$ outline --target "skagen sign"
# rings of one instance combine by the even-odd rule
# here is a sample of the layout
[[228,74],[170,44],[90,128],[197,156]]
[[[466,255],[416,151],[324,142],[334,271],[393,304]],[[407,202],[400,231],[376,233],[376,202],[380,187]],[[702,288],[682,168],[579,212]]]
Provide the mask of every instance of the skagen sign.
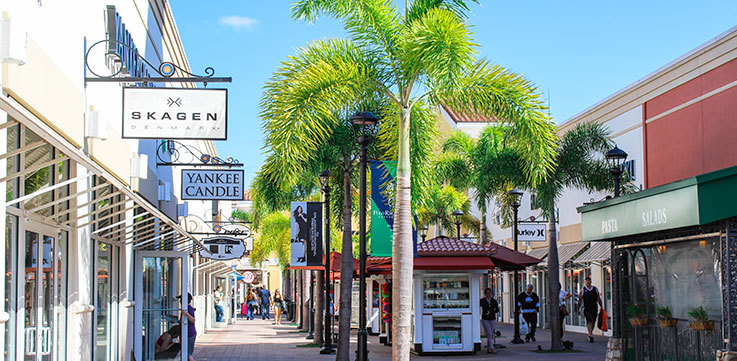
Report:
[[244,170],[212,170],[186,169],[182,171],[182,188],[181,199],[186,200],[240,200],[243,198],[244,186]]
[[141,88],[125,87],[123,91],[123,122],[122,137],[136,139],[186,139],[227,140],[227,89],[159,88]]

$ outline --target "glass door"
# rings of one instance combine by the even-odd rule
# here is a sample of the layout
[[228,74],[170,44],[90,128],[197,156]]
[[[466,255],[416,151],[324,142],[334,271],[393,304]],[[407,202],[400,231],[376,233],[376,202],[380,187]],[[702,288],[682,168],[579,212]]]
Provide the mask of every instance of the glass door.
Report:
[[65,305],[66,293],[66,245],[65,234],[52,228],[31,223],[27,225],[23,250],[24,268],[24,279],[22,283],[23,321],[23,360],[54,360],[63,359],[66,329]]
[[[183,361],[187,359],[187,342],[190,326],[186,317],[182,317],[180,311],[188,307],[189,272],[188,263],[188,256],[185,252],[167,251],[136,251],[135,274],[135,306],[134,351],[136,360],[176,359]],[[164,332],[168,332],[176,339],[170,348],[164,349],[156,342]]]

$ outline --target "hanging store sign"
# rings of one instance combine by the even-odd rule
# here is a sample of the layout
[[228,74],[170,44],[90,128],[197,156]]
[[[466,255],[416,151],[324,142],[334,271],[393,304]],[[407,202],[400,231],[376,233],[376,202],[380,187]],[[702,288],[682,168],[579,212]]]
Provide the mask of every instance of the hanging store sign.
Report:
[[543,223],[518,223],[517,233],[518,235],[518,241],[535,242],[546,242],[546,237],[547,225]]
[[123,91],[123,122],[122,137],[132,139],[180,139],[227,140],[227,89],[161,88],[141,88],[125,87]]
[[249,284],[254,283],[252,282],[256,280],[256,275],[251,271],[245,271],[243,274],[244,279],[243,280],[244,282]]
[[220,260],[240,259],[245,253],[246,247],[242,240],[231,237],[213,237],[201,241],[204,247],[204,248],[200,250],[200,256],[204,258]]
[[182,172],[182,181],[181,200],[242,200],[244,192],[244,170],[212,170],[184,169]]
[[[370,255],[377,257],[392,257],[392,251],[394,219],[394,199],[390,198],[391,192],[387,192],[387,187],[396,187],[396,161],[370,161],[371,183],[371,238]],[[413,233],[412,235],[414,253],[416,257],[417,243],[417,232],[416,228],[417,220],[415,215],[415,222],[413,222]]]
[[291,205],[291,266],[319,266],[323,265],[323,248],[322,244],[323,220],[323,204],[319,202],[292,202]]

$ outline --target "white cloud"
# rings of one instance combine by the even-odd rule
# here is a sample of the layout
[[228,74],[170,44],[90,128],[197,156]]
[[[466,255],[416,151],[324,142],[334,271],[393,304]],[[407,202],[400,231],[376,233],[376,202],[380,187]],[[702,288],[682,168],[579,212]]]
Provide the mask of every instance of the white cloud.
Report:
[[219,23],[220,25],[229,27],[236,31],[240,31],[243,30],[248,31],[252,31],[254,27],[258,25],[260,22],[256,19],[245,16],[234,16],[224,16],[219,19]]

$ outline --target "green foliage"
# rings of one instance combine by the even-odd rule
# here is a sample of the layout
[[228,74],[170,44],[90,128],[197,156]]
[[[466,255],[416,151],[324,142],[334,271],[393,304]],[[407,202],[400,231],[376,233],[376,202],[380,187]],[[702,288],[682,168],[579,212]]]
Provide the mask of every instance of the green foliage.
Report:
[[451,213],[456,210],[462,210],[464,214],[461,219],[462,226],[467,229],[471,230],[473,234],[478,234],[479,226],[479,220],[469,214],[470,203],[468,198],[464,193],[460,192],[453,186],[447,186],[443,187],[436,185],[431,192],[426,198],[424,205],[419,208],[417,214],[418,222],[422,225],[427,225],[434,224],[443,228],[451,235],[458,237],[456,230],[455,220]]
[[284,213],[275,212],[266,216],[261,222],[259,230],[255,235],[254,240],[254,248],[250,253],[250,260],[255,264],[260,264],[275,255],[279,263],[283,267],[287,267],[290,262],[290,255],[291,221]]
[[244,222],[251,222],[252,218],[251,214],[247,212],[242,210],[237,209],[232,211],[231,217],[235,220],[241,221]]
[[639,318],[643,317],[644,312],[640,306],[630,304],[626,306],[626,313],[629,318]]
[[692,318],[697,322],[705,322],[709,320],[709,317],[707,311],[702,307],[704,306],[701,306],[693,308],[687,312],[687,315]]
[[664,319],[671,319],[672,317],[672,312],[669,306],[660,306],[655,308],[656,314],[659,318]]

